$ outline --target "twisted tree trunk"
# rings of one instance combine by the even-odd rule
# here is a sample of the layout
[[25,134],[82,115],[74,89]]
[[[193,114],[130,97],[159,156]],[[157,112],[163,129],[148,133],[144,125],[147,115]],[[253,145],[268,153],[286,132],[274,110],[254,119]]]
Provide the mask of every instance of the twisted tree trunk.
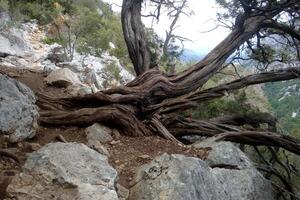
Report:
[[[254,131],[263,123],[270,123],[263,119],[255,118],[250,119],[244,116],[225,121],[202,121],[179,119],[175,113],[194,107],[199,103],[221,97],[228,93],[250,85],[273,81],[287,80],[300,77],[300,67],[279,70],[248,76],[244,78],[206,90],[201,90],[202,86],[219,70],[223,67],[224,63],[236,49],[260,30],[262,24],[280,12],[276,10],[265,11],[261,14],[255,13],[251,15],[247,14],[247,18],[239,26],[234,28],[230,34],[201,61],[192,67],[176,75],[167,75],[157,69],[152,69],[150,57],[141,19],[142,0],[124,0],[122,10],[122,23],[124,35],[130,57],[137,75],[136,79],[126,85],[92,94],[76,97],[56,99],[39,94],[38,104],[42,108],[40,120],[40,124],[51,125],[79,125],[84,126],[99,122],[119,127],[122,133],[131,136],[144,136],[156,134],[176,142],[179,136],[192,134],[206,136],[222,135],[217,138],[254,145],[278,146],[300,155],[300,140],[280,135],[270,131],[275,131],[273,122],[273,129]],[[247,129],[239,127],[244,123],[248,123],[253,128]],[[289,3],[293,5],[299,1],[293,0]]]

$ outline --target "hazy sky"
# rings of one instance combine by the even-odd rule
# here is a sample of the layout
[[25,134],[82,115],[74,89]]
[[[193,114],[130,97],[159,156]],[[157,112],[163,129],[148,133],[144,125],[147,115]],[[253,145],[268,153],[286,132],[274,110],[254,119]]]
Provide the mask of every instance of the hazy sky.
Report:
[[[188,38],[192,40],[192,42],[186,42],[184,47],[191,49],[202,52],[206,52],[214,47],[228,34],[228,30],[223,28],[219,28],[211,32],[207,33],[201,33],[210,30],[216,26],[216,21],[215,23],[217,7],[214,0],[188,0],[190,8],[194,11],[194,16],[189,17],[182,15],[178,23],[179,27],[176,29],[175,34]],[[161,37],[165,37],[165,30],[169,27],[170,23],[167,17],[161,17],[161,18],[158,24],[154,23],[154,28]],[[103,0],[109,3],[115,3],[121,5],[123,0]],[[151,21],[148,17],[143,20],[147,27],[151,27]],[[120,10],[119,7],[114,6],[113,9],[116,10]]]

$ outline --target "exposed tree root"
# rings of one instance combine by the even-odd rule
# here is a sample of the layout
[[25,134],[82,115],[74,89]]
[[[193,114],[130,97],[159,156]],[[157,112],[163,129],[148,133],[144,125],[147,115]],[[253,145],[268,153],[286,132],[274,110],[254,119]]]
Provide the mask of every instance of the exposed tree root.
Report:
[[227,132],[223,133],[218,136],[217,141],[222,140],[240,143],[256,146],[262,145],[267,146],[280,147],[294,153],[298,155],[300,155],[300,140],[288,136],[270,132],[269,132],[247,131],[243,131],[239,132]]
[[0,149],[0,156],[2,156],[10,158],[17,162],[19,165],[21,162],[22,161],[18,158],[19,157],[14,154],[6,150],[2,149]]
[[110,125],[116,126],[120,128],[124,135],[133,136],[147,136],[151,135],[149,129],[139,120],[135,116],[131,108],[119,105],[112,105],[110,106],[105,106],[97,108],[82,108],[77,110],[71,111],[44,111],[40,113],[41,117],[40,116],[39,122],[43,125],[47,125],[58,126],[62,125],[71,126],[86,126],[91,125],[95,123],[100,122]]

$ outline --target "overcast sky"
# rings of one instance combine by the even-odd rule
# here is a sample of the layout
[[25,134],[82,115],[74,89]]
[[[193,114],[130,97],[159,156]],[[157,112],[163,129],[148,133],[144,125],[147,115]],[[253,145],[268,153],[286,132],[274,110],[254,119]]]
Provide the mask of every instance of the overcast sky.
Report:
[[[215,23],[217,7],[214,0],[188,0],[190,8],[194,11],[194,16],[189,17],[182,15],[178,23],[179,27],[176,29],[175,34],[188,38],[192,40],[192,42],[186,42],[185,47],[196,51],[203,52],[207,52],[218,44],[221,40],[225,38],[228,33],[228,29],[220,28],[208,33],[202,33],[209,30],[210,30],[216,26],[216,21]],[[158,24],[154,23],[154,28],[161,37],[165,37],[165,30],[169,27],[170,23],[167,17],[161,17],[161,18]],[[122,4],[122,0],[103,0],[109,3],[115,3],[120,5]],[[147,27],[151,27],[151,20],[147,18],[143,20]],[[113,9],[116,10],[120,10],[119,7],[114,6]]]

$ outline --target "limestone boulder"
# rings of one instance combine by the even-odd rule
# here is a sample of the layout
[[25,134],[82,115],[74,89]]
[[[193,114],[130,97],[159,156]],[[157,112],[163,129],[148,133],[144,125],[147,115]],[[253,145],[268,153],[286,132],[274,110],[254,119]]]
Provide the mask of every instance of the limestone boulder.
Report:
[[29,156],[23,168],[23,172],[15,176],[7,189],[8,197],[23,200],[36,200],[45,199],[68,200],[72,199],[85,200],[117,200],[118,196],[115,187],[117,176],[117,172],[109,164],[106,156],[102,155],[82,144],[72,143],[52,143],[43,147]]
[[36,132],[37,127],[37,120],[39,116],[37,106],[35,105],[36,99],[32,91],[28,87],[16,80],[8,77],[4,75],[0,74],[0,136],[4,137],[8,137],[10,142],[18,142],[30,138],[34,137]]

